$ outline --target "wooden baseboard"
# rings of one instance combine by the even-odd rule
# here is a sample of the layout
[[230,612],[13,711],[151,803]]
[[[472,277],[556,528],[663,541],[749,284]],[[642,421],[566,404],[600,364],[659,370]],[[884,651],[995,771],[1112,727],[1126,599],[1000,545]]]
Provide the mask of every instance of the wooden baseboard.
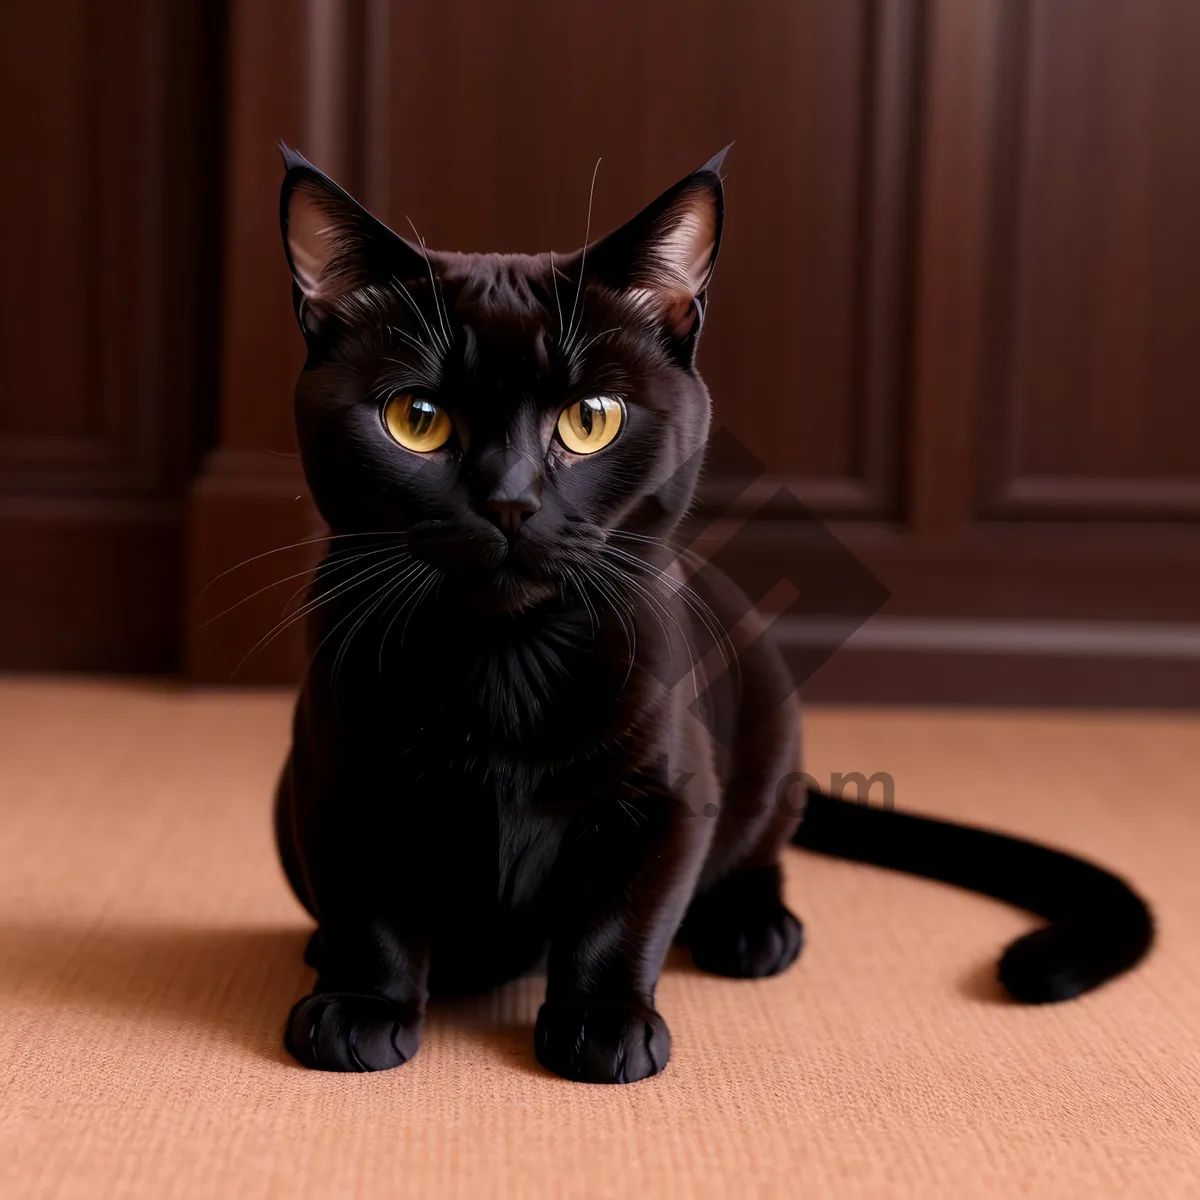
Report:
[[[879,617],[868,623],[830,654],[829,631],[781,620],[776,633],[794,670],[803,679],[802,694],[808,701],[849,703],[1042,705],[1072,707],[1200,707],[1200,625],[1162,623],[954,620]],[[818,656],[827,661],[812,670]]]

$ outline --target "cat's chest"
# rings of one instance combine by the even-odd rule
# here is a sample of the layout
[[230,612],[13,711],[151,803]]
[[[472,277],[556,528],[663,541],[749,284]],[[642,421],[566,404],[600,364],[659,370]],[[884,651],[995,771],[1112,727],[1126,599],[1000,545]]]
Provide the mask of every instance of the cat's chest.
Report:
[[532,774],[567,766],[619,736],[628,720],[629,699],[609,663],[578,630],[553,629],[483,644],[470,643],[435,661],[416,659],[390,680],[381,697],[385,711],[391,712],[393,736],[410,755],[476,770],[504,769]]
[[444,687],[428,689],[425,704],[403,704],[375,744],[380,763],[386,763],[387,790],[398,812],[404,813],[438,874],[458,899],[445,901],[457,908],[466,894],[479,909],[521,907],[533,901],[548,881],[564,837],[616,763],[601,733],[610,714],[580,679],[543,680],[541,686],[509,661],[491,662],[443,679]]
[[578,788],[558,786],[563,782],[541,769],[495,755],[485,749],[476,754],[472,741],[443,738],[435,745],[423,745],[395,758],[380,793],[398,832],[397,843],[420,848],[415,862],[406,863],[406,874],[421,878],[420,894],[449,925],[502,923],[512,914],[536,907],[549,883],[564,840],[586,799]]
[[402,670],[374,678],[368,729],[357,728],[354,742],[368,753],[388,807],[452,877],[469,878],[494,895],[528,896],[543,883],[566,830],[620,767],[619,748],[629,717],[624,707],[632,695],[613,682],[608,661],[577,627],[550,626],[518,636],[486,640],[463,635],[460,642],[409,655]]

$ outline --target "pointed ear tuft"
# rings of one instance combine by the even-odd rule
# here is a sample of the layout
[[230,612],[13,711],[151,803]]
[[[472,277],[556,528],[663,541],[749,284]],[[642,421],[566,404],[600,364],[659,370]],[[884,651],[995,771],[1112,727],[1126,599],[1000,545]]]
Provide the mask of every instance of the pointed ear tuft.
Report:
[[729,147],[675,185],[625,225],[587,250],[587,270],[610,288],[621,292],[661,322],[668,336],[678,341],[689,359],[702,321],[706,292],[714,272],[723,221],[723,189],[719,171]]
[[285,171],[301,168],[306,168],[320,175],[317,169],[301,154],[280,140],[278,146],[284,161]]
[[734,143],[731,142],[722,149],[709,160],[697,173],[705,172],[709,172],[720,177],[721,170],[725,159],[729,152],[732,148]]

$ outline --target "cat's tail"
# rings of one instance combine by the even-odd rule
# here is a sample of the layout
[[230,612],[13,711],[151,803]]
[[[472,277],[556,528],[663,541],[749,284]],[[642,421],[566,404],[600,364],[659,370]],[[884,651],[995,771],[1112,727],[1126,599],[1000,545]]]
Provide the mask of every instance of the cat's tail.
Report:
[[1073,998],[1132,968],[1145,956],[1154,938],[1154,923],[1146,903],[1119,877],[1078,857],[1000,833],[848,801],[811,790],[803,820],[793,840],[799,846],[825,854],[903,871],[979,892],[1041,915],[1049,924],[1014,941],[999,962],[999,980],[1012,996],[1025,1003],[1055,1002]]

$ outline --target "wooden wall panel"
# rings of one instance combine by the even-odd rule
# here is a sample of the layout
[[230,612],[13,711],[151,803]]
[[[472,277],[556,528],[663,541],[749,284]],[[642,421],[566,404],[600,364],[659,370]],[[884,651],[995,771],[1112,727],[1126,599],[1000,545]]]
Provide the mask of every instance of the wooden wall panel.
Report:
[[[1192,321],[1200,290],[1165,260],[1144,254],[1151,225],[1156,246],[1186,260],[1196,237],[1186,214],[1200,207],[1200,176],[1196,171],[1200,76],[1181,69],[1196,33],[1196,10],[1184,0],[1160,0],[1144,5],[1039,4],[1036,0],[930,0],[923,38],[912,407],[907,434],[912,458],[905,521],[890,529],[845,529],[843,535],[893,593],[886,614],[1000,622],[1059,621],[1200,622],[1200,535],[1188,497],[1195,484],[1200,415],[1181,398],[1197,393],[1200,362],[1175,331]],[[1144,338],[1175,348],[1150,371],[1109,386]],[[1149,153],[1135,140],[1142,135],[1179,156],[1156,159],[1169,199],[1137,164]],[[1148,53],[1163,91],[1150,129],[1148,76],[1123,60]],[[1155,214],[1141,223],[1116,194],[1136,194]],[[1095,230],[1108,222],[1109,242],[1081,245],[1074,228]],[[1107,255],[1108,298],[1096,294],[1093,263]],[[1121,150],[1131,156],[1132,182],[1107,182],[1126,169]],[[1043,339],[1039,325],[1054,326],[1055,338]],[[1026,169],[1033,146],[1040,166]]]
[[980,516],[1156,520],[1200,517],[1200,223],[1196,218],[1200,189],[1200,6],[1181,0],[1059,0],[1051,5],[1022,0],[1004,7],[990,254],[991,288],[980,449]]
[[341,43],[320,19],[344,7],[332,1],[299,6],[288,0],[244,0],[231,9],[226,142],[229,170],[225,192],[221,308],[220,437],[191,487],[187,508],[188,551],[185,608],[187,627],[186,669],[191,677],[217,683],[291,681],[303,667],[303,632],[297,627],[264,645],[296,580],[276,592],[270,584],[303,569],[312,558],[304,545],[277,555],[277,549],[303,542],[319,533],[295,451],[291,397],[303,359],[303,343],[292,312],[289,279],[279,233],[278,200],[282,171],[279,140],[303,149],[314,129],[329,128],[328,110],[341,92],[327,76]]
[[215,385],[213,323],[217,228],[211,198],[220,163],[214,118],[220,95],[221,7],[193,2],[164,7],[142,0],[120,0],[100,6],[80,0],[55,0],[0,9],[0,106],[5,114],[7,179],[0,193],[0,250],[5,285],[0,291],[0,553],[7,584],[0,592],[0,666],[51,666],[165,670],[178,667],[181,646],[181,499],[207,429],[204,411]]
[[[148,309],[159,298],[137,284],[145,254],[162,251],[138,241],[139,222],[155,218],[152,199],[138,196],[138,154],[155,153],[147,143],[156,136],[148,110],[160,109],[160,81],[147,67],[148,33],[138,22],[137,4],[118,5],[105,17],[93,4],[75,3],[6,9],[5,21],[13,25],[0,36],[0,100],[6,113],[15,114],[16,160],[34,167],[0,191],[0,226],[6,277],[0,326],[0,369],[5,400],[0,418],[0,451],[5,489],[11,494],[151,491],[163,478],[157,453],[158,397],[132,383],[155,368],[142,357],[158,355],[158,346],[140,344]],[[28,54],[29,45],[55,45],[59,52],[43,58]]]

